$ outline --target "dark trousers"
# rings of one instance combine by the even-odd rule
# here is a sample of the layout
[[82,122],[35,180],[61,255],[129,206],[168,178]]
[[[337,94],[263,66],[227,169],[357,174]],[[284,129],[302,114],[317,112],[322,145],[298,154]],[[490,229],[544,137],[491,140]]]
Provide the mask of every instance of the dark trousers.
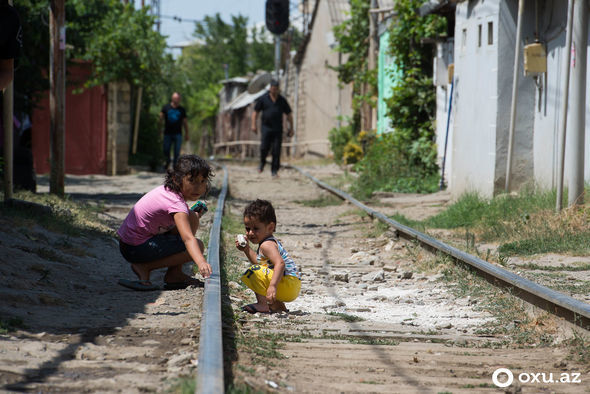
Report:
[[170,151],[173,144],[174,146],[173,166],[175,165],[178,159],[180,153],[182,141],[182,133],[175,134],[164,134],[163,143],[163,151],[166,162],[166,166],[167,168],[171,161],[170,156]]
[[271,174],[277,174],[280,167],[280,159],[282,139],[282,132],[278,132],[270,130],[262,130],[260,152],[261,153],[260,160],[260,168],[261,172],[264,168],[266,159],[270,150],[272,156],[271,169]]

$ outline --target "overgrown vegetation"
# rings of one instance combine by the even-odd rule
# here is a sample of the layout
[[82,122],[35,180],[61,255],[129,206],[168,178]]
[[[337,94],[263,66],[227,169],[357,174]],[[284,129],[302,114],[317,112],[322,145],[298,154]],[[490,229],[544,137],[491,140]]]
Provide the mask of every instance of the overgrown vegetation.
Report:
[[327,194],[327,195],[310,200],[296,200],[295,202],[302,205],[306,207],[315,207],[313,208],[339,205],[343,203],[343,200],[331,194]]
[[[100,205],[84,204],[69,199],[69,197],[61,198],[55,195],[45,194],[36,194],[26,191],[19,191],[14,194],[14,198],[34,203],[49,208],[40,213],[39,209],[32,209],[25,207],[12,207],[4,205],[0,205],[0,211],[3,217],[18,217],[23,226],[38,224],[46,228],[51,231],[71,236],[79,236],[81,232],[91,232],[103,235],[113,235],[113,230],[101,222],[97,215],[101,210]],[[56,245],[59,249],[63,249],[66,245]],[[45,253],[42,249],[38,253]]]
[[530,255],[541,253],[567,253],[575,255],[587,255],[590,251],[590,210],[587,206],[573,207],[556,214],[554,208],[556,191],[546,191],[535,188],[523,189],[518,195],[501,195],[488,199],[474,192],[464,194],[444,211],[423,221],[412,221],[401,215],[394,215],[393,219],[401,223],[419,229],[431,228],[452,229],[464,232],[474,239],[468,243],[475,243],[475,238],[480,242],[502,242],[498,250],[501,256]]
[[369,130],[360,131],[358,110],[363,105],[375,106],[373,99],[375,90],[376,74],[367,68],[369,2],[363,1],[351,1],[351,19],[334,29],[339,43],[338,51],[350,55],[348,61],[337,69],[341,82],[353,84],[353,94],[355,115],[349,125],[331,130],[329,137],[335,160],[349,164],[356,163],[354,168],[359,175],[353,187],[353,193],[361,198],[367,198],[375,190],[406,192],[434,192],[437,188],[439,179],[436,148],[434,140],[435,93],[431,78],[432,70],[432,46],[423,44],[424,40],[446,34],[446,19],[432,14],[421,18],[415,10],[422,4],[422,0],[402,0],[395,3],[394,8],[396,15],[390,31],[389,51],[394,57],[395,70],[397,75],[392,95],[387,101],[388,112],[394,132],[373,139]]

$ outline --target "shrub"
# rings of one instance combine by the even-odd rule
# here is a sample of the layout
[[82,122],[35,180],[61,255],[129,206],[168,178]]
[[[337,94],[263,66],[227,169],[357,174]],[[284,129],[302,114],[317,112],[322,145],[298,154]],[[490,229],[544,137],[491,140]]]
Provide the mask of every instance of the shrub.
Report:
[[363,155],[363,150],[359,144],[355,142],[351,141],[345,145],[344,149],[343,158],[343,162],[346,164],[353,164],[358,162],[362,159]]
[[351,125],[347,125],[338,128],[334,128],[330,130],[328,139],[329,138],[331,149],[333,153],[335,161],[340,163],[343,159],[344,151],[345,146],[354,139],[353,129]]
[[352,188],[353,193],[363,198],[369,197],[372,192],[377,190],[386,191],[427,193],[436,191],[438,186],[438,174],[421,166],[415,165],[412,153],[400,149],[395,133],[379,136],[371,146],[370,144],[364,157],[355,166],[358,176]]

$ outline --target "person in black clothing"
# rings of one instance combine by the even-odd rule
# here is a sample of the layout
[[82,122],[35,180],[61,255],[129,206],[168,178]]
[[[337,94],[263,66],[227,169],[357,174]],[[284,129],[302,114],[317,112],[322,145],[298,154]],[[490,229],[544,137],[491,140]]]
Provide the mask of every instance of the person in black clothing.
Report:
[[283,115],[287,115],[288,121],[288,137],[292,137],[294,133],[292,127],[293,121],[291,109],[287,101],[279,92],[278,81],[272,79],[269,92],[260,97],[256,102],[252,116],[252,132],[257,133],[257,118],[259,113],[262,112],[261,127],[261,133],[260,160],[259,173],[263,171],[268,153],[270,150],[272,155],[271,170],[272,177],[278,176],[278,171],[280,167],[280,159],[283,130]]
[[9,6],[7,0],[0,0],[0,90],[5,89],[8,84],[12,81],[13,77],[14,60],[17,56],[22,43],[22,31],[18,15],[13,7]]
[[185,141],[189,141],[189,132],[186,112],[185,108],[180,105],[181,97],[179,93],[174,92],[171,97],[171,102],[163,106],[160,115],[160,126],[163,120],[164,122],[163,137],[163,150],[166,161],[164,169],[167,170],[170,163],[170,150],[173,143],[174,145],[174,153],[173,166],[175,165],[178,159],[182,142],[182,129],[184,126],[185,132]]

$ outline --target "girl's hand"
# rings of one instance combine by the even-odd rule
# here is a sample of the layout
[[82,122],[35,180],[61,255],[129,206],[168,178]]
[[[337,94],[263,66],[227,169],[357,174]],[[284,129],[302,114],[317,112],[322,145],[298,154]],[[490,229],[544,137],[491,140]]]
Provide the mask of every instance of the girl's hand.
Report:
[[197,265],[199,269],[200,274],[205,278],[209,278],[210,277],[212,273],[212,269],[210,265],[210,264],[205,261],[206,262],[197,262]]
[[268,304],[272,304],[275,302],[276,298],[276,287],[272,285],[268,285],[270,286],[268,287],[266,296]]

